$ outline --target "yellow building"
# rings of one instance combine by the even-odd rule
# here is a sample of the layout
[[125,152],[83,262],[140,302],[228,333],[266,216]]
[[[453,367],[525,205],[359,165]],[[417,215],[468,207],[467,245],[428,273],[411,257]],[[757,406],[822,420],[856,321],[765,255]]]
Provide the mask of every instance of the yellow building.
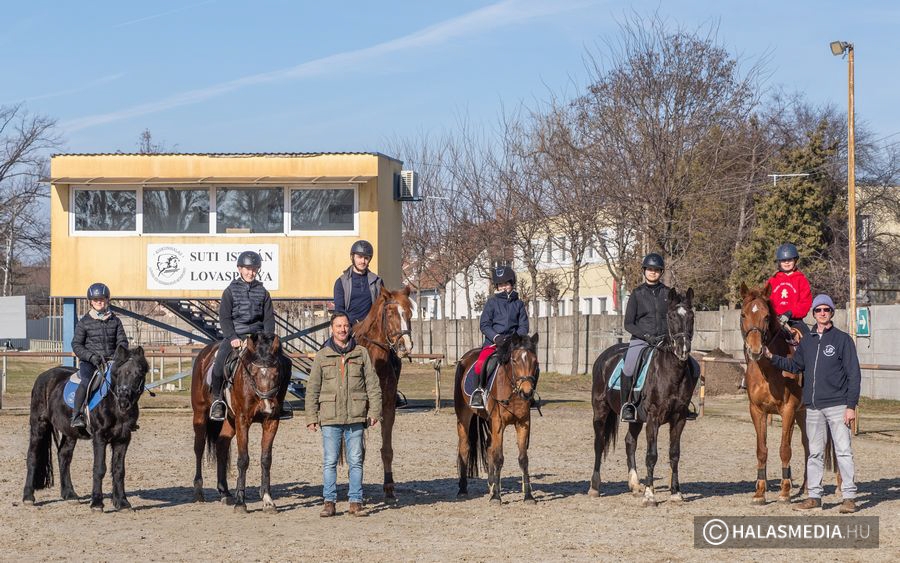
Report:
[[51,296],[69,298],[83,297],[87,287],[95,281],[105,281],[116,298],[159,299],[217,299],[236,273],[235,258],[241,250],[259,250],[264,259],[261,277],[275,299],[331,299],[334,279],[349,265],[349,248],[356,239],[367,239],[376,247],[372,267],[391,288],[399,285],[401,277],[401,204],[395,196],[395,181],[401,171],[401,161],[376,153],[305,153],[289,154],[61,154],[51,158]]

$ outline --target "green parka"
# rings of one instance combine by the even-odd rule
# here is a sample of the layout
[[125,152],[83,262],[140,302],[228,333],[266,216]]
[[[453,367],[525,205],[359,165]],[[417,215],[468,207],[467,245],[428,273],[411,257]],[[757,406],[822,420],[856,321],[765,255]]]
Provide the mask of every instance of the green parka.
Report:
[[340,425],[366,422],[367,417],[382,421],[382,396],[378,376],[365,347],[357,345],[348,353],[341,355],[329,346],[325,346],[317,353],[311,369],[307,384],[306,401],[306,412],[307,424],[317,423],[321,425]]

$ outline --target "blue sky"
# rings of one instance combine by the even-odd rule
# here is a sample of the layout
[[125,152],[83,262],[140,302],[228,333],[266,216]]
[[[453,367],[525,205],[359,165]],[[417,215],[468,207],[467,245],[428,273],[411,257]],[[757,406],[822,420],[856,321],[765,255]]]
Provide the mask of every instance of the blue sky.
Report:
[[900,131],[900,112],[897,108],[896,56],[900,51],[900,4],[892,2],[774,1],[735,2],[706,0],[609,2],[586,0],[526,0],[431,2],[331,2],[206,0],[53,2],[33,0],[5,5],[0,34],[0,105],[24,101],[29,110],[58,119],[67,152],[134,151],[139,133],[150,128],[155,139],[184,152],[353,151],[386,151],[391,139],[453,129],[461,117],[492,127],[503,108],[576,93],[586,83],[585,50],[602,51],[603,40],[615,39],[620,21],[629,13],[647,14],[656,11],[674,23],[690,29],[717,23],[721,42],[747,61],[766,55],[767,84],[802,92],[812,101],[846,107],[847,64],[829,53],[828,42],[839,39],[856,44],[856,115],[883,138]]

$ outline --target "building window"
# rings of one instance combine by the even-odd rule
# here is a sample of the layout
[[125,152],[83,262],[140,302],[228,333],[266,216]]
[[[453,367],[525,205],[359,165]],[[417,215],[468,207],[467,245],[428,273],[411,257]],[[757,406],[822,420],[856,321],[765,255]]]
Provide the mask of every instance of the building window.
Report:
[[216,188],[216,232],[222,234],[284,233],[284,203],[283,188]]
[[290,190],[290,208],[291,214],[290,231],[307,231],[356,232],[357,198],[355,188],[326,189],[312,188]]
[[607,298],[605,297],[600,297],[599,299],[598,297],[599,306],[598,308],[600,313],[602,314],[607,312]]
[[75,188],[73,200],[74,216],[74,230],[86,232],[137,232],[137,191],[133,189],[106,189],[102,190]]
[[209,233],[209,191],[205,189],[179,189],[171,188],[144,188],[142,196],[142,232],[152,234],[162,234]]

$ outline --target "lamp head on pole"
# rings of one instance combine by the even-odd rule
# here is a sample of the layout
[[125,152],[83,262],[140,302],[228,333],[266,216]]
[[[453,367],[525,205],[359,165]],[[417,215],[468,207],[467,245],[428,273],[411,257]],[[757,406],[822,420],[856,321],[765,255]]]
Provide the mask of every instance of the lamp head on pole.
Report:
[[831,52],[835,56],[840,56],[853,49],[852,43],[841,41],[835,41],[830,43]]

